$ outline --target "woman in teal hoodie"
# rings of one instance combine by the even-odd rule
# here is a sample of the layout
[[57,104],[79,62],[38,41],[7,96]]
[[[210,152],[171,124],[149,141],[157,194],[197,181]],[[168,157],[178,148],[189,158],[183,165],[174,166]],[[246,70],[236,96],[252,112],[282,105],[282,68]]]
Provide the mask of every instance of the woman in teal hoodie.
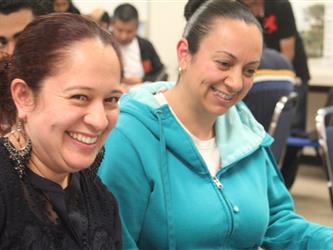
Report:
[[241,100],[251,87],[254,74],[259,64],[263,45],[260,25],[247,9],[235,1],[212,0],[202,3],[198,0],[195,13],[192,2],[186,6],[185,15],[190,16],[182,37],[176,46],[179,66],[179,77],[176,84],[169,82],[160,82],[135,87],[121,99],[121,110],[118,124],[109,137],[106,144],[106,154],[99,173],[103,181],[118,199],[123,223],[123,241],[124,249],[145,249],[149,250],[168,249],[256,249],[260,246],[267,249],[333,249],[333,229],[309,222],[295,213],[292,200],[282,181],[269,149],[272,139],[256,121]]

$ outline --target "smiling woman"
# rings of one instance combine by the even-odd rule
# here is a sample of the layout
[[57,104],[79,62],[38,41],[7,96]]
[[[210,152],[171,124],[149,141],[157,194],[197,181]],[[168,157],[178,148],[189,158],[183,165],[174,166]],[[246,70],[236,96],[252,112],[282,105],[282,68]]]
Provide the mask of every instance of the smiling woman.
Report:
[[24,29],[17,41],[13,56],[2,60],[0,70],[1,87],[0,106],[0,114],[1,132],[6,135],[0,138],[0,248],[47,249],[121,249],[120,223],[116,201],[112,194],[106,190],[96,175],[97,169],[103,156],[103,145],[110,130],[115,126],[119,112],[118,101],[122,93],[120,89],[121,65],[119,54],[112,35],[98,27],[95,23],[73,14],[53,14],[36,19]]
[[124,249],[257,249],[261,246],[266,249],[333,249],[333,229],[307,222],[293,211],[293,204],[289,194],[283,183],[269,148],[272,139],[255,119],[241,100],[252,86],[253,78],[260,61],[263,44],[261,26],[247,8],[232,0],[189,0],[184,12],[188,21],[183,34],[177,45],[179,75],[177,83],[169,82],[159,82],[135,87],[122,97],[119,122],[108,138],[106,144],[106,153],[99,173],[105,183],[118,199],[123,223]]

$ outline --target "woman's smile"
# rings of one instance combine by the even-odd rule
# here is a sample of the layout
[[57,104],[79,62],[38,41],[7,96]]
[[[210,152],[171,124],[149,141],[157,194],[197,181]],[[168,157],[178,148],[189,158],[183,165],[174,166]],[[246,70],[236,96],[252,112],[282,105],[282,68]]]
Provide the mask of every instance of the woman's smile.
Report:
[[211,88],[218,97],[224,99],[226,101],[230,101],[237,95],[235,94],[228,94],[220,90],[215,86],[211,86]]
[[94,144],[95,144],[98,138],[98,136],[89,136],[85,134],[73,132],[68,132],[68,135],[75,140],[79,142],[81,142],[89,145]]

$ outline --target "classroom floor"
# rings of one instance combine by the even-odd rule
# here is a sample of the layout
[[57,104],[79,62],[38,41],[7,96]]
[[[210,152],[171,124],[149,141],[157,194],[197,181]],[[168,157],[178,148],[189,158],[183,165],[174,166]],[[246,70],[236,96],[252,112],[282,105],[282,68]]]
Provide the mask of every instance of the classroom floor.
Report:
[[310,221],[318,223],[329,226],[333,226],[333,210],[331,209],[330,202],[325,173],[323,168],[318,165],[308,165],[304,164],[300,166],[298,174],[294,184],[291,189],[291,193],[294,199],[296,211],[304,217]]

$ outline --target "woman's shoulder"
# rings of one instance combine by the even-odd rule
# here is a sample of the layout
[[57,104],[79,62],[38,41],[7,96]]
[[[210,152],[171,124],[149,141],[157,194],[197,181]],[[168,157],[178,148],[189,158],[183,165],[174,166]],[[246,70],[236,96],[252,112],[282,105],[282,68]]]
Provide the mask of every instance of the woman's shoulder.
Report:
[[99,176],[94,172],[93,173],[91,169],[86,169],[80,172],[81,178],[81,183],[83,182],[85,192],[87,192],[87,196],[90,199],[95,200],[92,202],[102,203],[106,203],[112,206],[116,206],[116,200],[114,196],[113,195],[102,182]]

